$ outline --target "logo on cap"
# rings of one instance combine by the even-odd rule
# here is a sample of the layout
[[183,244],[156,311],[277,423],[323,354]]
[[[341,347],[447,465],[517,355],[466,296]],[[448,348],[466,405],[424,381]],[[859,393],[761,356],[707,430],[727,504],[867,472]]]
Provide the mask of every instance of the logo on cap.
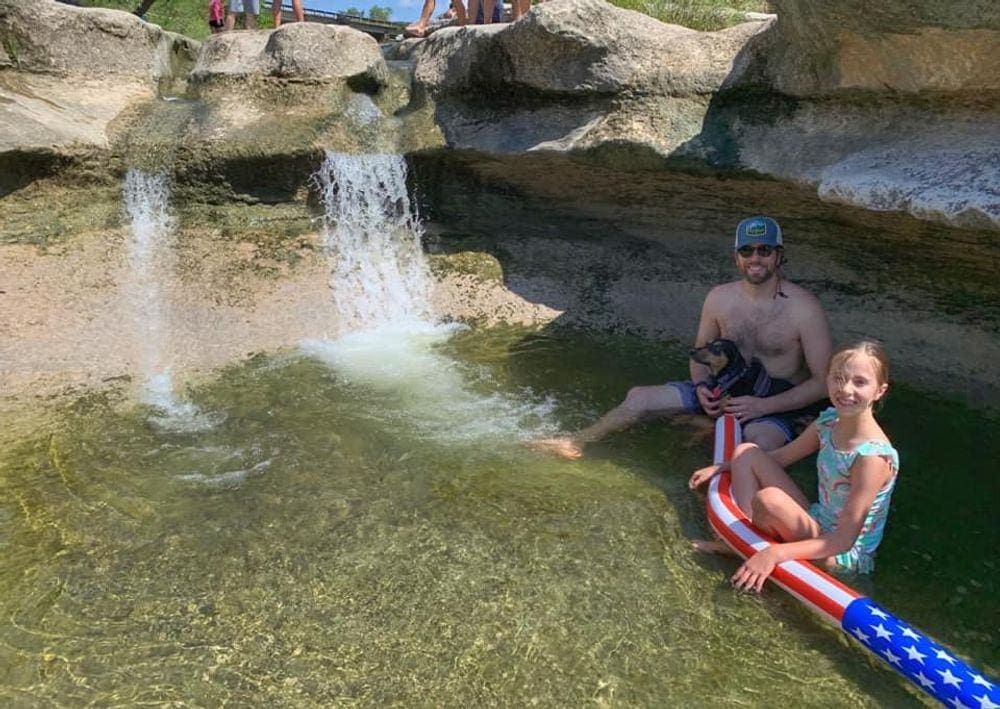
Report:
[[743,246],[756,243],[778,247],[782,246],[782,239],[781,228],[775,220],[767,216],[757,215],[745,219],[738,224],[736,231],[735,249]]

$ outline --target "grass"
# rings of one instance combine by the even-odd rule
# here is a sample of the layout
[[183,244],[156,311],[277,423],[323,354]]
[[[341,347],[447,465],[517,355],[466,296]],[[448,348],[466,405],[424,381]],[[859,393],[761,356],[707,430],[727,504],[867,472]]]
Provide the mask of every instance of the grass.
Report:
[[744,12],[771,12],[769,3],[763,0],[611,0],[613,5],[649,15],[665,23],[676,24],[698,30],[711,31],[722,29],[744,21]]

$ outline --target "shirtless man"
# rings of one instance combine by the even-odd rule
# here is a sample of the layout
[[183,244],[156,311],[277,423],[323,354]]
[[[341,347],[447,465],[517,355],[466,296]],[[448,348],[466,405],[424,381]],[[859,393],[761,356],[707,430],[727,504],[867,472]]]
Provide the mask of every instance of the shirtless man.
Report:
[[833,347],[826,317],[819,301],[806,290],[781,278],[780,268],[784,260],[783,240],[779,224],[769,217],[759,216],[743,220],[736,229],[735,264],[743,279],[713,287],[704,301],[695,343],[697,348],[719,337],[735,341],[747,361],[757,356],[772,379],[783,379],[795,385],[790,390],[765,398],[750,396],[731,397],[722,402],[715,399],[707,386],[700,385],[709,375],[707,367],[691,360],[691,380],[631,388],[624,401],[590,426],[570,436],[535,441],[533,447],[571,459],[581,458],[585,445],[643,420],[680,413],[703,414],[716,418],[725,413],[734,414],[743,424],[743,438],[767,450],[774,450],[794,438],[808,420],[804,415],[817,413],[821,406],[815,406],[826,396],[825,375]]

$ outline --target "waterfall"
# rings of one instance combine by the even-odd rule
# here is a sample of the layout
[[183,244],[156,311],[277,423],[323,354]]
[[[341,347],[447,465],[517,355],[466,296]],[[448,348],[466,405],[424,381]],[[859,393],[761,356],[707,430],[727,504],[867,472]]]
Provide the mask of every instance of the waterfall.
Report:
[[328,152],[316,178],[325,203],[324,245],[330,264],[332,297],[341,326],[339,336],[332,340],[307,340],[300,343],[303,351],[329,365],[345,383],[359,388],[382,403],[368,414],[394,427],[404,422],[417,433],[446,443],[481,442],[488,437],[509,440],[527,436],[544,428],[554,402],[532,400],[530,394],[518,400],[502,394],[485,395],[470,389],[469,384],[478,379],[478,389],[489,388],[480,373],[436,352],[434,348],[463,326],[434,322],[429,305],[430,274],[421,247],[422,227],[407,194],[405,161],[399,155],[351,155]]
[[140,380],[140,401],[158,409],[157,423],[175,429],[199,429],[212,424],[192,404],[177,401],[166,355],[169,333],[169,315],[164,284],[173,272],[174,221],[169,211],[170,189],[168,177],[164,172],[152,173],[130,168],[125,178],[123,193],[124,204],[131,221],[131,236],[128,247],[129,274],[125,290],[128,310],[132,320],[131,327],[137,349],[137,373]]
[[124,186],[124,203],[131,220],[131,236],[128,253],[130,273],[127,291],[133,332],[138,349],[138,373],[143,383],[143,399],[145,403],[160,403],[154,399],[171,395],[169,372],[164,362],[163,347],[167,327],[162,280],[160,276],[164,272],[173,234],[173,221],[168,210],[170,193],[167,177],[164,173],[152,174],[133,169],[126,174]]
[[406,164],[399,155],[350,155],[328,151],[317,176],[325,206],[324,246],[331,264],[331,284],[335,306],[343,331],[353,332],[392,326],[404,328],[427,322],[430,317],[428,298],[430,278],[421,247],[421,226],[408,196],[406,182]]

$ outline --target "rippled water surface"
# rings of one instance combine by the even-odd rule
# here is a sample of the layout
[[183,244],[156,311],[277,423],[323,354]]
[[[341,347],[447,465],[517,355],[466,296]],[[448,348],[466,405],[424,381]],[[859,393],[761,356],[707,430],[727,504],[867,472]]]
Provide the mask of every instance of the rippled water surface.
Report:
[[[311,341],[295,352],[255,357],[181,393],[203,417],[195,426],[129,404],[116,392],[82,395],[70,403],[4,417],[0,470],[0,700],[5,706],[228,705],[295,706],[394,705],[899,706],[923,701],[776,589],[757,597],[735,594],[725,582],[734,561],[692,555],[686,539],[705,530],[700,501],[686,491],[686,475],[709,458],[710,440],[693,424],[650,424],[593,447],[583,462],[560,462],[523,448],[525,438],[582,424],[617,401],[629,385],[681,376],[687,367],[679,348],[507,330],[438,332],[415,337],[396,360],[383,341]],[[861,589],[991,674],[1000,666],[997,549],[996,419],[898,387],[888,401],[883,420],[902,452],[902,474],[875,578]],[[808,465],[795,472],[812,493],[815,481]]]

